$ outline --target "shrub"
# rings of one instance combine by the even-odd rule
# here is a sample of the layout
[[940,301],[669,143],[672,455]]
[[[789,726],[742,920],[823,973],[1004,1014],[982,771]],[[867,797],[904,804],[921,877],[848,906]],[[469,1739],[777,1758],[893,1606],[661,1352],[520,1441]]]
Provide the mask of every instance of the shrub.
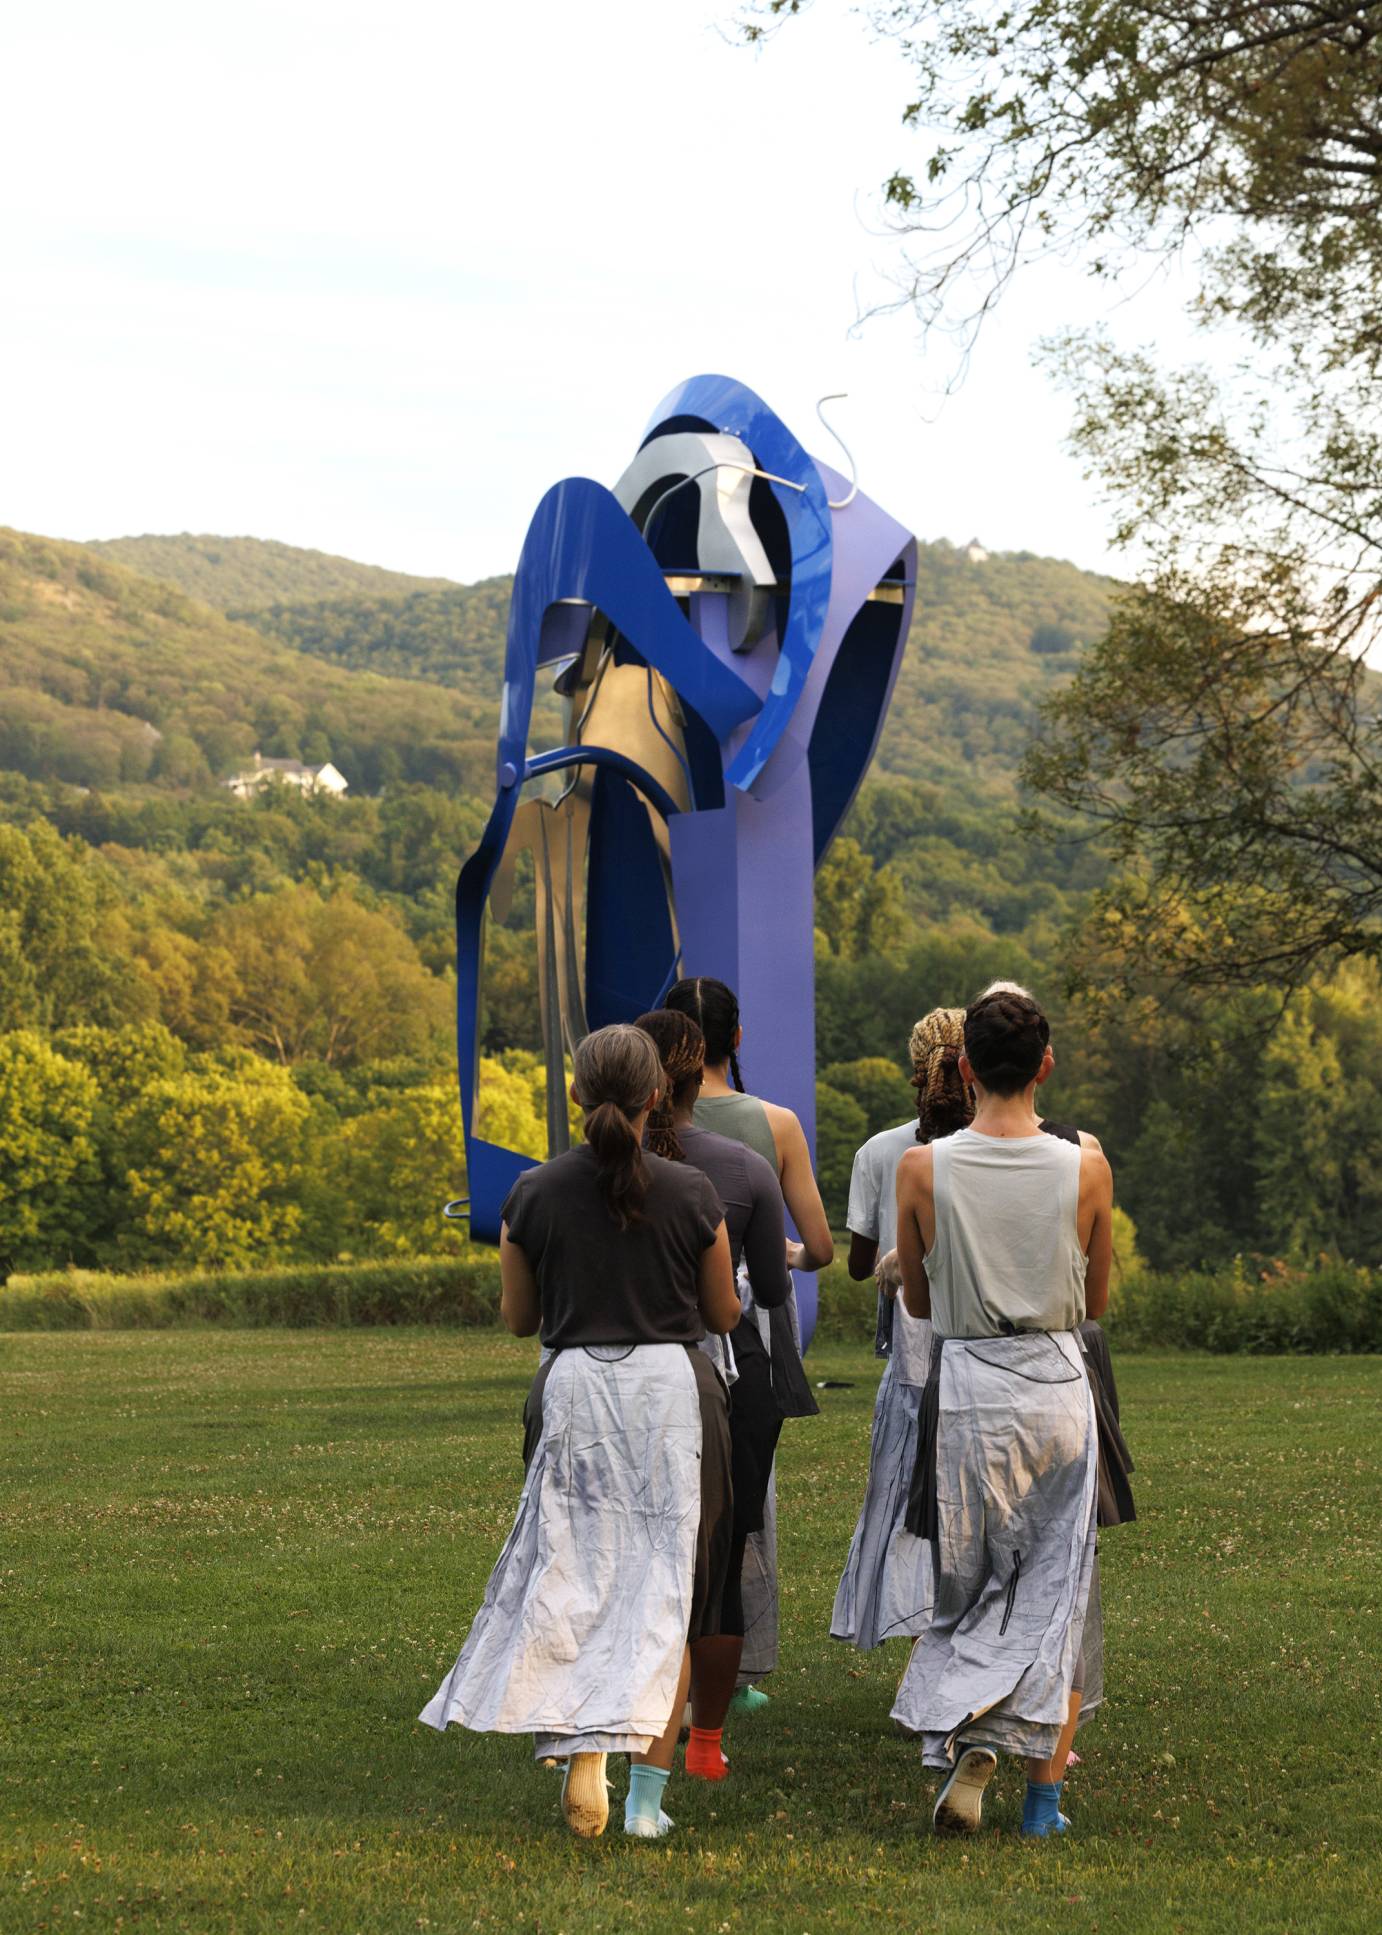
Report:
[[497,1322],[499,1303],[498,1255],[478,1250],[469,1258],[384,1261],[361,1264],[126,1277],[76,1271],[44,1277],[16,1278],[0,1294],[0,1330],[167,1328],[189,1325],[314,1327],[424,1324],[475,1326]]
[[1222,1353],[1350,1353],[1382,1350],[1382,1272],[1324,1258],[1312,1268],[1250,1271],[1240,1257],[1227,1271],[1173,1275],[1146,1272],[1128,1275],[1117,1287],[1106,1325],[1115,1343],[1193,1348]]

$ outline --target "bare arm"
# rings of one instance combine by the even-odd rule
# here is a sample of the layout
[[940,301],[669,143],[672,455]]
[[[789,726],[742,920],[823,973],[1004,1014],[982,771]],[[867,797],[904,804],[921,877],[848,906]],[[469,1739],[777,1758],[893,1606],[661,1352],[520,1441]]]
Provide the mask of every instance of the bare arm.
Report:
[[930,1291],[925,1266],[927,1232],[934,1236],[932,1198],[933,1157],[929,1147],[924,1145],[904,1153],[897,1172],[898,1238],[897,1253],[901,1274],[904,1307],[913,1318],[929,1318],[931,1314]]
[[1106,1158],[1096,1148],[1082,1151],[1080,1183],[1079,1226],[1088,1259],[1085,1280],[1085,1304],[1087,1317],[1098,1319],[1107,1311],[1112,1253],[1112,1221],[1113,1193],[1112,1172]]
[[851,1231],[848,1258],[848,1273],[852,1280],[863,1281],[873,1275],[878,1258],[878,1240]]
[[714,1240],[701,1254],[698,1275],[698,1299],[700,1314],[708,1332],[723,1336],[733,1331],[740,1320],[741,1312],[735,1281],[727,1229],[721,1220]]
[[769,1116],[779,1157],[779,1171],[783,1196],[788,1210],[800,1236],[800,1259],[793,1257],[793,1267],[808,1271],[826,1268],[833,1260],[834,1244],[812,1166],[806,1138],[796,1115],[788,1109],[772,1105]]
[[539,1290],[530,1261],[521,1247],[510,1239],[507,1224],[502,1224],[500,1242],[501,1294],[500,1315],[507,1329],[516,1336],[530,1336],[538,1333],[541,1317]]

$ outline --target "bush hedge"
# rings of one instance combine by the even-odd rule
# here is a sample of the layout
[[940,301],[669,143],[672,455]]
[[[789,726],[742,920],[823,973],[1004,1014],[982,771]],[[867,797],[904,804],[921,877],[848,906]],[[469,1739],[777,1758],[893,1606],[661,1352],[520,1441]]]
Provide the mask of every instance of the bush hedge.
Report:
[[1254,1270],[1239,1259],[1227,1270],[1177,1275],[1138,1273],[1124,1280],[1115,1294],[1106,1324],[1111,1340],[1120,1345],[1173,1346],[1223,1353],[1261,1354],[1377,1352],[1382,1349],[1382,1271],[1324,1258],[1310,1268],[1289,1269],[1277,1264]]
[[[157,1328],[191,1325],[315,1327],[413,1325],[483,1326],[498,1321],[499,1271],[494,1253],[478,1251],[475,1256],[159,1276],[117,1276],[77,1271],[14,1280],[0,1291],[0,1331]],[[1253,1271],[1240,1262],[1227,1271],[1176,1276],[1139,1272],[1122,1279],[1105,1323],[1115,1347],[1193,1348],[1218,1353],[1353,1353],[1382,1351],[1382,1271],[1324,1260],[1310,1269]],[[822,1274],[817,1336],[828,1342],[865,1342],[874,1332],[875,1286],[851,1281],[841,1261]]]
[[426,1324],[477,1326],[498,1321],[499,1277],[497,1255],[480,1253],[476,1257],[368,1262],[359,1264],[290,1266],[258,1271],[201,1272],[178,1275],[125,1277],[82,1271],[14,1279],[0,1291],[0,1330],[163,1328],[190,1325],[315,1327]]

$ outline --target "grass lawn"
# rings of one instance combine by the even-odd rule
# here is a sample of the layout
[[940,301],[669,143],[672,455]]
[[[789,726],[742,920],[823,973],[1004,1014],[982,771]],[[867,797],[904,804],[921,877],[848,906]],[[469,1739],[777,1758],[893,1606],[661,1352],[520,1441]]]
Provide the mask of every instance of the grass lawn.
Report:
[[1379,1905],[1379,1499],[1376,1439],[1382,1360],[1124,1357],[1118,1367],[1143,1519],[1103,1539],[1109,1695],[1066,1790],[1076,1832],[1062,1845],[1019,1842],[1020,1771],[1001,1769],[982,1839],[937,1845],[928,1832],[932,1780],[886,1718],[902,1647],[860,1657],[826,1638],[827,1617],[861,1491],[876,1367],[862,1349],[821,1348],[810,1367],[853,1388],[822,1393],[823,1417],[787,1426],[780,1468],[785,1647],[766,1713],[731,1725],[732,1781],[716,1789],[674,1775],[668,1806],[681,1831],[667,1843],[575,1842],[560,1825],[557,1777],[534,1767],[526,1740],[433,1735],[412,1719],[453,1659],[509,1523],[519,1487],[519,1408],[536,1350],[491,1332],[397,1331],[88,1333],[0,1336],[0,1615],[0,1930],[401,1931],[846,1930],[1377,1930]]

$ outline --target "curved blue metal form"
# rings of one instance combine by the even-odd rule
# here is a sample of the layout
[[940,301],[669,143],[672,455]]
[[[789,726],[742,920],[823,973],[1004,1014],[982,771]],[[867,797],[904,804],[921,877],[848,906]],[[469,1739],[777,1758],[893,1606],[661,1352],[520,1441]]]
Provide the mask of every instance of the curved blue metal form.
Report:
[[726,774],[730,784],[753,793],[765,790],[765,771],[786,734],[822,639],[830,592],[833,546],[828,494],[819,469],[781,420],[752,390],[725,376],[694,377],[670,393],[655,412],[644,441],[657,435],[659,426],[691,424],[735,435],[751,449],[763,468],[802,486],[801,496],[771,485],[783,513],[792,546],[786,617],[769,691],[747,737],[733,757]]
[[[716,975],[736,988],[745,1022],[745,1066],[755,1090],[793,1107],[814,1137],[813,872],[845,815],[876,747],[908,632],[916,550],[910,534],[810,454],[755,392],[722,375],[702,375],[676,386],[653,413],[633,465],[613,491],[582,477],[559,483],[540,502],[523,546],[510,609],[493,809],[457,884],[459,1070],[473,1234],[495,1241],[505,1194],[533,1157],[485,1138],[479,1086],[485,910],[525,851],[534,864],[534,970],[548,1089],[549,1154],[564,1146],[567,1057],[584,1030],[653,1007],[677,973]],[[528,750],[540,670],[548,665],[566,708],[565,745],[535,754]],[[814,1283],[798,1280],[803,1332],[814,1322]]]

